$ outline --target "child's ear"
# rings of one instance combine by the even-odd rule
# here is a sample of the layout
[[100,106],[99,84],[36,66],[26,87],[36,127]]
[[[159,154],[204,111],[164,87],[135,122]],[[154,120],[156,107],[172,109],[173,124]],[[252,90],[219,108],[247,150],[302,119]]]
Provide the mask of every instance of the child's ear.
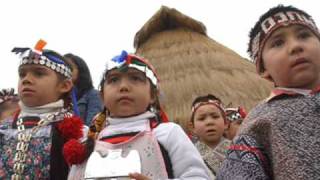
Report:
[[104,93],[100,91],[99,94],[102,100],[104,99]]
[[273,82],[273,80],[270,74],[267,70],[264,70],[264,71],[260,73],[260,75],[261,77],[270,81]]
[[156,97],[152,96],[151,95],[150,104],[152,105],[156,103]]
[[194,126],[192,122],[191,121],[191,120],[187,122],[187,127],[190,131],[191,132],[194,134]]
[[73,87],[73,83],[71,79],[66,79],[68,80],[65,80],[60,83],[59,84],[59,91],[63,94],[71,91],[72,87]]

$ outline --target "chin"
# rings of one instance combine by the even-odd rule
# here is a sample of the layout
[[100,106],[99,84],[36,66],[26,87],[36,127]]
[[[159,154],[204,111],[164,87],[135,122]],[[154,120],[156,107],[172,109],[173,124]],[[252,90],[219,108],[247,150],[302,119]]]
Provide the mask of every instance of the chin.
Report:
[[317,77],[303,76],[299,76],[301,77],[298,77],[294,79],[294,83],[291,84],[294,84],[293,87],[304,89],[312,89],[316,86],[319,85],[320,79],[315,78]]

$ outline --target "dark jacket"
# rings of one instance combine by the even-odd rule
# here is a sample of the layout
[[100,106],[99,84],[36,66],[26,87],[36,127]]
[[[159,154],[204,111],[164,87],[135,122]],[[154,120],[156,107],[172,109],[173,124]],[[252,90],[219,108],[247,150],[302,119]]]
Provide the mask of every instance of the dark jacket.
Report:
[[90,126],[92,120],[95,115],[103,110],[103,103],[100,96],[99,91],[95,90],[96,89],[92,89],[88,91],[78,100],[78,106],[80,114],[81,119],[83,119],[85,125]]

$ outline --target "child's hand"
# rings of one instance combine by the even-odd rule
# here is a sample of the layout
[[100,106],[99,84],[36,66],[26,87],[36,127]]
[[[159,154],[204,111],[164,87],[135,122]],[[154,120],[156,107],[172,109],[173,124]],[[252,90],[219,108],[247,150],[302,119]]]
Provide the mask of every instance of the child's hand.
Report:
[[152,180],[146,176],[143,175],[139,173],[129,173],[129,177],[136,180]]

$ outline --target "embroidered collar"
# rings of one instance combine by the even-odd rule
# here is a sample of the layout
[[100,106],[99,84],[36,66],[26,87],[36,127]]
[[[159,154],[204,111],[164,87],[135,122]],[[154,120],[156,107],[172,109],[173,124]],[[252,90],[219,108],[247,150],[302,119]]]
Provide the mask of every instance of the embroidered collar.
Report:
[[265,102],[268,102],[275,98],[280,96],[283,95],[295,96],[296,95],[305,95],[303,96],[314,94],[320,92],[320,85],[315,88],[316,89],[311,90],[307,89],[291,88],[288,88],[278,87],[272,90],[271,94],[270,95],[266,100],[265,98]]

